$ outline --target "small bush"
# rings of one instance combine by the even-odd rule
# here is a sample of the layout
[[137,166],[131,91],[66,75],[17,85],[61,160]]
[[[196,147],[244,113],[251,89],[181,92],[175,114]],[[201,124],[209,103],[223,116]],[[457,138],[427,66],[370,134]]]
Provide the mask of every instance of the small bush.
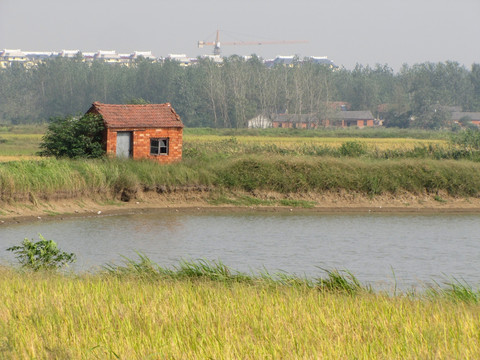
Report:
[[41,150],[38,155],[45,156],[65,157],[74,158],[98,158],[104,155],[105,152],[102,145],[104,126],[102,118],[98,115],[87,114],[79,118],[69,116],[64,118],[56,118],[51,121],[40,145]]
[[477,129],[468,129],[458,134],[453,136],[451,141],[455,144],[460,145],[466,149],[469,150],[480,150],[480,131]]
[[56,243],[51,240],[47,240],[41,235],[39,235],[40,240],[36,242],[31,241],[27,238],[25,238],[20,246],[14,246],[6,249],[15,254],[17,259],[22,266],[22,267],[30,269],[34,271],[45,270],[54,270],[65,266],[76,261],[76,255],[72,253],[67,253],[59,250]]
[[357,157],[363,155],[367,153],[367,148],[365,144],[357,141],[347,141],[340,146],[339,151],[342,156]]

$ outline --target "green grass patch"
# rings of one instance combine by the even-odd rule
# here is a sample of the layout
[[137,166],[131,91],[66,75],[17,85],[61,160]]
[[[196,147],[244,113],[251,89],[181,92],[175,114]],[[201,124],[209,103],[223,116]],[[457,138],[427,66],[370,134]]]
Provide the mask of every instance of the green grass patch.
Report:
[[62,213],[50,210],[43,210],[43,212],[49,216],[56,216],[61,214]]
[[[283,194],[303,194],[307,193],[344,190],[372,196],[402,192],[418,194],[428,193],[435,195],[442,191],[452,196],[478,196],[480,192],[480,164],[475,162],[450,160],[446,161],[409,159],[388,160],[355,158],[303,157],[290,158],[279,155],[270,157],[258,156],[245,156],[208,162],[187,160],[177,164],[161,165],[154,162],[110,159],[98,160],[64,160],[48,159],[37,161],[16,161],[0,164],[0,199],[4,201],[16,200],[21,201],[29,200],[35,202],[62,194],[66,197],[102,195],[108,201],[130,198],[137,192],[143,189],[161,190],[192,188],[203,186],[227,194],[231,191],[270,191]],[[231,199],[241,205],[267,204],[253,196]],[[223,202],[231,200],[220,197],[216,200],[214,196],[211,201]],[[307,203],[296,202],[302,206],[311,206]],[[294,202],[286,206],[295,206]]]
[[110,205],[111,206],[120,206],[125,204],[124,202],[113,199],[106,199],[108,200],[97,201],[98,204],[104,206]]
[[208,199],[208,203],[212,205],[223,205],[248,206],[270,206],[275,204],[275,201],[256,198],[251,196],[243,195],[233,195],[233,194],[229,196],[225,194],[221,194],[219,195],[213,195]]
[[442,203],[446,203],[447,201],[440,196],[439,195],[435,195],[434,198],[435,201]]
[[362,129],[352,128],[321,128],[312,130],[298,129],[284,129],[280,128],[258,129],[224,129],[202,128],[184,128],[185,135],[195,135],[200,136],[204,135],[227,136],[256,136],[279,137],[303,137],[307,138],[316,137],[364,138],[400,138],[423,139],[449,139],[452,133],[449,131],[437,131],[418,129],[409,129],[389,128],[378,127],[374,128],[366,128]]
[[316,204],[316,202],[312,201],[301,200],[291,199],[281,199],[280,201],[279,199],[279,204],[283,206],[293,207],[308,208],[313,208]]

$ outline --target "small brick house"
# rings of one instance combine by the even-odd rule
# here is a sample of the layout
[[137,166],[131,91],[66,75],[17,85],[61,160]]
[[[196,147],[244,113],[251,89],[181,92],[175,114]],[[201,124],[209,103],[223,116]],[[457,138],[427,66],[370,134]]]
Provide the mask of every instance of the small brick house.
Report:
[[374,127],[374,117],[370,111],[341,111],[336,114],[337,121],[341,127],[346,127],[355,126],[360,128],[367,127]]
[[181,160],[182,156],[182,146],[183,124],[179,116],[169,103],[161,104],[129,105],[106,104],[94,102],[86,114],[100,114],[105,124],[104,145],[107,156],[128,157],[135,159],[147,158],[155,160],[161,163],[169,163]]

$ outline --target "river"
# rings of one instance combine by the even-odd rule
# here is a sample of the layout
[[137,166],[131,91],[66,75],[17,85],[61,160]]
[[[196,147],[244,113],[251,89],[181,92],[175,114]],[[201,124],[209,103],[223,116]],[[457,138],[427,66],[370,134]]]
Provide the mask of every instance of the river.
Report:
[[[255,211],[235,212],[212,212],[208,210],[198,211],[157,211],[152,213],[51,220],[0,226],[0,249],[19,244],[25,236],[38,241],[38,233],[57,242],[61,250],[77,253],[78,261],[72,268],[76,271],[92,271],[107,263],[120,263],[123,256],[136,258],[136,251],[143,253],[162,266],[176,265],[181,260],[219,260],[237,271],[256,272],[265,269],[271,272],[282,271],[300,276],[315,277],[324,275],[322,269],[348,269],[363,282],[372,284],[376,288],[387,288],[396,285],[401,288],[416,287],[455,278],[464,280],[476,287],[480,282],[480,214],[443,214],[423,215],[415,214],[341,213],[328,214],[309,212],[276,213]],[[2,263],[13,263],[13,254],[2,250],[0,257]]]

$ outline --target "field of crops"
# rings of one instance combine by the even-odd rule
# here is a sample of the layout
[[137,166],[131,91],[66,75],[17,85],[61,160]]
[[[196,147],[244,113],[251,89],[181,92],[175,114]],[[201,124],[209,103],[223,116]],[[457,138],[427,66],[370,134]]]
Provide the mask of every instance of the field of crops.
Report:
[[364,144],[371,150],[410,150],[418,146],[427,146],[431,145],[442,146],[447,146],[448,141],[444,140],[401,138],[366,138],[344,137],[301,137],[245,136],[246,135],[236,136],[204,135],[191,135],[187,134],[184,138],[186,145],[190,144],[201,145],[211,143],[218,143],[234,140],[240,144],[253,145],[275,145],[282,148],[291,149],[295,149],[304,146],[315,146],[337,148],[347,142],[351,142],[355,141]]
[[26,160],[37,159],[36,153],[38,152],[40,143],[44,132],[45,132],[46,128],[45,126],[0,126],[0,162],[16,160]]
[[[431,133],[419,132],[419,138],[412,137],[413,133],[408,137],[393,137],[402,134],[394,131],[389,132],[381,129],[376,132],[371,131],[366,133],[361,130],[335,133],[305,131],[301,133],[293,129],[290,133],[280,129],[275,132],[271,129],[261,132],[257,130],[229,131],[216,130],[202,131],[198,129],[185,129],[184,140],[186,146],[202,146],[207,145],[218,146],[218,144],[235,142],[242,145],[251,146],[257,145],[264,146],[274,146],[281,148],[293,150],[307,146],[337,148],[346,142],[355,141],[366,145],[369,150],[410,150],[416,147],[433,145],[442,147],[447,146],[448,142],[443,133]],[[4,160],[27,156],[32,157],[39,151],[39,145],[46,128],[45,126],[20,126],[10,127],[0,126],[0,159]],[[314,136],[305,136],[310,134]]]
[[[360,284],[337,276],[333,282],[309,282],[284,274],[274,281],[264,274],[258,277],[239,276],[223,267],[210,268],[193,264],[176,272],[162,270],[145,263],[130,263],[128,268],[104,268],[105,272],[94,274],[64,274],[56,272],[32,272],[0,266],[0,358],[142,359],[149,358],[199,359],[381,358],[392,359],[455,358],[480,358],[480,292],[458,282],[446,290],[431,289],[423,297],[413,293],[376,293]],[[256,193],[275,193],[284,196],[278,205],[295,206],[296,196],[307,193],[348,192],[372,197],[384,194],[430,194],[441,202],[443,194],[459,197],[478,197],[480,193],[480,166],[478,150],[466,150],[451,144],[443,134],[421,133],[418,139],[413,136],[397,137],[398,131],[365,132],[327,133],[271,131],[261,132],[201,130],[186,129],[184,139],[184,160],[180,163],[161,166],[151,161],[128,161],[116,159],[60,159],[36,157],[44,128],[0,128],[0,192],[0,200],[10,204],[15,201],[33,204],[64,196],[65,201],[98,195],[117,199],[146,191],[162,193],[184,189],[200,189],[209,199],[232,204],[230,197],[238,193],[251,205],[277,205],[274,200],[257,197]],[[317,206],[314,202],[304,202],[300,206]]]
[[285,274],[276,280],[267,275],[259,277],[239,276],[221,266],[210,266],[204,263],[189,264],[176,271],[157,269],[146,262],[134,262],[128,268],[114,269],[108,274],[63,275],[51,272],[22,272],[0,267],[0,357],[12,359],[38,358],[101,359],[335,359],[479,359],[480,308],[478,304],[479,294],[465,287],[430,292],[426,295],[373,293],[353,279],[335,275],[321,281],[308,284],[302,280]]

